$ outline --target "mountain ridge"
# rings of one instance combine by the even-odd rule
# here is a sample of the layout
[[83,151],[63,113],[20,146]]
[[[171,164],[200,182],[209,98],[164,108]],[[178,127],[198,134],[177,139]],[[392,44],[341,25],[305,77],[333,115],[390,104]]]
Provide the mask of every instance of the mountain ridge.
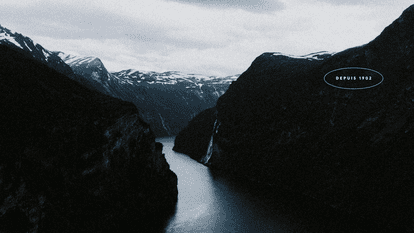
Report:
[[0,44],[5,44],[29,52],[34,58],[92,90],[96,90],[110,96],[134,103],[139,110],[139,114],[145,121],[149,123],[157,136],[167,136],[176,135],[195,115],[203,110],[214,106],[217,100],[227,89],[231,82],[237,79],[238,75],[228,76],[224,77],[193,74],[187,74],[177,71],[158,72],[152,71],[142,71],[135,69],[129,69],[116,72],[109,72],[103,63],[98,57],[90,56],[77,56],[58,51],[50,51],[37,44],[35,45],[31,39],[22,35],[0,26]]
[[140,111],[141,117],[149,123],[157,136],[167,136],[176,135],[187,123],[193,117],[199,112],[214,105],[216,101],[227,89],[231,82],[237,79],[238,75],[222,77],[191,74],[187,74],[177,71],[169,71],[160,73],[153,71],[142,71],[135,69],[130,69],[109,73],[100,59],[93,63],[85,61],[91,57],[74,56],[66,55],[62,52],[53,52],[67,62],[76,74],[83,77],[79,81],[89,88],[97,90],[114,97],[134,103]]
[[24,36],[23,35],[6,28],[0,25],[0,44],[4,44],[15,48],[23,50],[30,53],[34,58],[38,60],[61,73],[71,78],[75,79],[75,75],[70,67],[65,63],[57,56],[39,44],[35,44],[33,40],[28,37]]

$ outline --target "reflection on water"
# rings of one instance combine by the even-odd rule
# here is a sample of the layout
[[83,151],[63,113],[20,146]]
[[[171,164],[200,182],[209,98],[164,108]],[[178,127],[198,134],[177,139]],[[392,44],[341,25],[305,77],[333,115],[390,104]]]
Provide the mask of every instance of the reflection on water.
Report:
[[225,174],[214,171],[183,154],[172,151],[175,137],[165,137],[156,139],[164,145],[163,151],[171,169],[178,176],[178,201],[175,214],[171,219],[165,230],[166,233],[179,232],[374,232],[380,232],[380,229],[374,229],[375,225],[338,213],[329,207],[324,207],[315,200],[284,191],[266,188],[241,181],[228,178]]

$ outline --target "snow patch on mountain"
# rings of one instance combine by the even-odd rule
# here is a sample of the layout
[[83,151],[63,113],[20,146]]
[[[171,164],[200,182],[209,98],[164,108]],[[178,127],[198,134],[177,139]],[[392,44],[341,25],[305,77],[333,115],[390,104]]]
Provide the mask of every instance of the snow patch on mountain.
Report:
[[51,55],[48,51],[42,50],[44,56],[46,61],[47,61],[50,55]]
[[298,59],[318,60],[322,60],[324,59],[323,57],[327,55],[334,55],[335,53],[336,52],[321,51],[319,52],[312,53],[305,55],[299,56],[295,55],[280,53],[282,52],[276,52],[272,54],[275,56],[283,56]]
[[48,66],[53,69],[73,79],[75,74],[74,74],[70,67],[63,62],[58,56],[48,50],[44,48],[39,44],[35,44],[32,39],[21,34],[12,31],[0,25],[0,44],[6,45],[15,49],[20,49],[24,51],[29,53],[32,57]]
[[140,83],[144,82],[150,84],[175,85],[179,83],[182,84],[186,83],[187,88],[197,88],[201,90],[202,85],[225,84],[231,84],[231,82],[236,80],[240,76],[238,75],[229,76],[223,77],[213,76],[209,76],[198,74],[188,74],[178,71],[169,71],[163,72],[145,71],[134,69],[130,69],[117,72],[110,73],[120,79],[125,79],[132,80],[135,82]]
[[58,56],[68,64],[71,65],[78,66],[83,64],[87,64],[93,61],[98,59],[97,57],[89,56],[83,57],[85,56],[79,56],[68,54],[66,54],[62,52],[58,52]]
[[25,40],[24,42],[25,46],[29,51],[33,51],[30,47],[26,42]]
[[12,43],[18,47],[22,49],[24,48],[17,42],[13,36],[0,28],[0,41],[8,41]]

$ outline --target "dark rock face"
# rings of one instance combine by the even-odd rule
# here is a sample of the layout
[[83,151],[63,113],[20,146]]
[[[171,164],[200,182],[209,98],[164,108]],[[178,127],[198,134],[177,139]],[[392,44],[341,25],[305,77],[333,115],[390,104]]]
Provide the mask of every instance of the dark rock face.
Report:
[[[320,56],[319,59],[300,59],[269,53],[261,54],[217,102],[217,120],[221,126],[213,135],[212,156],[208,162],[211,167],[223,169],[262,183],[277,185],[318,199],[335,208],[374,221],[383,226],[384,230],[412,231],[414,224],[413,210],[414,202],[412,195],[414,188],[413,178],[414,150],[411,143],[414,138],[414,103],[414,75],[413,71],[414,57],[414,5],[409,8],[374,40],[363,46],[352,48],[333,55]],[[384,76],[384,82],[375,87],[357,91],[340,89],[327,85],[322,78],[330,71],[345,67],[362,67],[376,70]],[[190,136],[177,142],[196,140],[193,133],[186,132]],[[211,122],[204,122],[204,127],[211,127]]]
[[208,149],[209,144],[213,131],[214,123],[216,119],[216,108],[211,108],[205,110],[201,112],[191,120],[189,124],[176,136],[174,144],[173,150],[177,152],[186,154],[195,160],[200,161],[205,155]]
[[0,232],[116,232],[123,228],[125,232],[151,232],[162,228],[162,215],[174,210],[177,199],[177,177],[170,169],[162,153],[162,147],[155,144],[155,137],[148,124],[143,121],[134,105],[88,89],[33,58],[31,54],[0,44],[0,127],[1,131],[0,148]]

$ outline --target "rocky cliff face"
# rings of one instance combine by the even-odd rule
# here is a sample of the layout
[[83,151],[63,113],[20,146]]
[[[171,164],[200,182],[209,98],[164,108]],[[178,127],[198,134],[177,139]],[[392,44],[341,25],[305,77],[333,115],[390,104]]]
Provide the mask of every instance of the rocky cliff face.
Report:
[[[196,115],[182,131],[176,136],[173,149],[175,151],[189,155],[193,159],[201,162],[207,153],[213,132],[214,124],[216,120],[216,108],[211,108],[203,111]],[[196,140],[188,140],[192,138]]]
[[[334,54],[322,54],[314,59],[284,56],[278,53],[265,53],[258,57],[218,101],[216,106],[219,128],[214,130],[210,121],[204,122],[204,127],[210,127],[213,133],[212,156],[206,163],[212,167],[232,172],[240,176],[266,184],[281,186],[318,199],[333,207],[360,217],[377,221],[385,230],[410,231],[414,230],[414,200],[411,194],[414,190],[412,165],[414,164],[412,141],[414,137],[414,103],[414,75],[413,71],[414,57],[414,4],[370,43]],[[378,86],[361,90],[351,90],[335,88],[324,82],[324,75],[333,70],[347,67],[361,67],[379,71],[385,80]],[[181,143],[185,141],[187,146],[197,138],[183,136],[175,148],[182,148]],[[207,137],[197,144],[208,145]],[[192,156],[205,159],[199,151]],[[185,135],[196,135],[185,131]],[[207,119],[214,117],[211,112]]]
[[0,140],[0,232],[116,232],[123,228],[127,232],[137,231],[150,232],[163,227],[163,214],[168,215],[168,211],[173,211],[177,200],[177,178],[171,170],[162,153],[162,145],[155,144],[155,137],[148,124],[143,121],[134,105],[90,90],[33,58],[32,54],[0,44],[0,127],[2,136]]
[[62,58],[73,70],[75,74],[81,77],[77,81],[91,89],[100,91],[111,96],[134,103],[140,111],[142,118],[151,125],[151,127],[157,137],[164,136],[175,135],[186,126],[189,121],[198,113],[205,109],[213,107],[216,103],[217,99],[226,91],[232,81],[236,80],[239,75],[224,77],[207,76],[192,74],[185,74],[175,71],[171,71],[162,73],[141,71],[131,69],[118,72],[109,73],[102,62],[97,57],[82,57],[65,54],[61,52],[53,52]]

